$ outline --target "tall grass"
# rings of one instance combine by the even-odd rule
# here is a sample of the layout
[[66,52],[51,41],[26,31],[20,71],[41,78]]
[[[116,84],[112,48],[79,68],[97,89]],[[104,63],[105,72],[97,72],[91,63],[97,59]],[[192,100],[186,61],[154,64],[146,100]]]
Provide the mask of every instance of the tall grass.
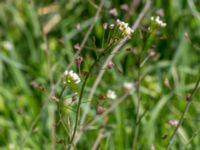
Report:
[[[198,0],[178,0],[174,1],[148,0],[121,0],[117,1],[105,0],[62,0],[58,1],[20,0],[2,0],[0,4],[0,133],[0,149],[98,149],[155,149],[191,149],[198,150],[200,143],[198,114],[200,113],[199,106],[200,94],[199,90],[200,62],[200,4]],[[109,33],[110,29],[105,29],[105,23],[114,25],[118,18],[128,23],[135,30],[130,39],[122,39],[111,46],[107,42],[113,31]],[[81,77],[81,83],[77,85],[67,86],[63,89],[63,72],[71,69]],[[167,23],[166,27],[162,28],[152,23],[151,16],[155,17],[159,15],[163,21]],[[113,100],[106,97],[109,89],[115,92],[117,97]],[[78,68],[75,62],[78,55],[84,59]],[[123,87],[126,82],[134,84],[130,91]],[[106,46],[109,46],[109,53],[105,54],[98,60]],[[117,16],[111,12],[112,8],[117,8]],[[108,69],[111,60],[113,65]],[[171,124],[175,120],[177,124]]]

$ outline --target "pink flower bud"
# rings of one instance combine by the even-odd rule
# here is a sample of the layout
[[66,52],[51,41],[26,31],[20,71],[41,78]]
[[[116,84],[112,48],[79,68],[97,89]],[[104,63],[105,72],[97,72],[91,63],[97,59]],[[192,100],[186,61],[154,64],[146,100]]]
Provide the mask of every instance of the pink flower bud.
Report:
[[121,9],[127,11],[129,9],[128,4],[122,4],[120,7]]
[[109,61],[107,65],[108,70],[109,69],[112,69],[114,65],[112,61]]
[[118,16],[118,12],[116,8],[114,8],[110,10],[109,13],[113,16]]
[[82,63],[83,59],[81,56],[77,56],[79,57],[76,57],[75,62],[78,67],[80,67],[81,63]]
[[96,112],[96,113],[100,115],[101,114],[105,112],[105,108],[101,107],[103,106],[98,106]]
[[150,49],[148,53],[150,57],[152,57],[156,56],[156,53],[154,49]]
[[76,50],[80,50],[80,44],[78,43],[74,45],[74,47]]
[[168,79],[167,78],[164,80],[164,84],[167,88],[171,89],[171,87]]
[[169,120],[169,122],[168,123],[172,126],[176,127],[178,125],[178,121],[176,120]]

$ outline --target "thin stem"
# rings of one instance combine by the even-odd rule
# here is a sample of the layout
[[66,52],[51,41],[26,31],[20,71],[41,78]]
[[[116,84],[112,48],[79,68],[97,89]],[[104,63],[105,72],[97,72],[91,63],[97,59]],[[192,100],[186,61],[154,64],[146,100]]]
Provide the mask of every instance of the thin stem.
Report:
[[187,113],[192,102],[192,99],[195,93],[198,89],[200,82],[200,76],[195,85],[195,86],[191,92],[189,96],[187,96],[187,103],[183,112],[180,119],[178,124],[175,129],[171,137],[167,146],[166,150],[169,150],[175,139],[176,135],[178,131],[178,130],[182,124]]
[[[88,100],[91,101],[93,98],[95,92],[104,74],[106,70],[107,65],[109,62],[116,54],[120,49],[128,40],[126,37],[125,39],[124,39],[117,45],[113,48],[111,52],[112,54],[113,55],[109,55],[109,56],[105,61],[101,68],[102,68],[99,73],[93,85],[92,86],[91,91],[89,95]],[[138,17],[132,26],[132,29],[135,30],[139,27],[140,24],[144,17],[147,13],[150,8],[152,1],[150,0],[148,0]],[[83,114],[82,117],[81,123],[83,124],[84,122],[89,109],[86,109]],[[76,143],[78,141],[81,136],[81,133],[79,133],[79,137],[76,139]],[[89,107],[90,107],[90,102],[89,105],[86,106]]]
[[139,57],[139,61],[138,74],[138,80],[137,87],[136,91],[138,96],[138,102],[136,108],[136,126],[134,135],[133,144],[133,150],[136,149],[136,145],[139,132],[140,124],[140,120],[139,122],[140,118],[140,113],[141,101],[140,88],[141,82],[141,78],[140,71],[141,73],[140,63],[140,59]]
[[128,92],[123,95],[114,103],[100,116],[99,117],[99,118],[95,118],[93,119],[88,123],[84,126],[83,127],[81,130],[81,131],[86,130],[93,125],[101,118],[105,118],[107,116],[112,112],[114,111],[117,106],[118,106],[123,102],[124,102],[129,95],[132,91],[131,91],[129,92]]
[[86,83],[88,79],[88,78],[91,73],[93,69],[96,65],[100,59],[100,57],[97,57],[99,58],[95,60],[95,61],[90,68],[88,73],[85,78],[85,79],[81,88],[81,90],[78,103],[76,114],[75,124],[74,129],[70,142],[70,144],[73,144],[73,141],[77,130],[79,115],[80,111],[80,107],[82,100],[84,89],[86,85]]
[[97,137],[91,149],[92,150],[97,150],[98,149],[98,145],[99,145],[101,141],[104,136],[105,127],[108,121],[108,118],[106,118],[104,122],[102,127],[100,129]]
[[143,61],[140,65],[140,69],[141,68],[147,63],[150,58],[149,54]]
[[73,64],[76,57],[80,54],[88,39],[90,34],[91,34],[92,31],[96,22],[97,22],[98,18],[103,7],[104,3],[105,0],[101,0],[101,1],[98,8],[95,16],[93,20],[93,22],[92,22],[90,27],[85,35],[85,36],[82,42],[81,43],[80,48],[73,57],[71,62],[70,63],[67,68],[67,70],[69,70]]
[[61,109],[60,111],[61,107],[60,109],[61,98],[65,90],[66,86],[66,84],[62,89],[59,95],[58,96],[59,101],[57,105],[59,117],[59,121],[62,117],[61,114]]

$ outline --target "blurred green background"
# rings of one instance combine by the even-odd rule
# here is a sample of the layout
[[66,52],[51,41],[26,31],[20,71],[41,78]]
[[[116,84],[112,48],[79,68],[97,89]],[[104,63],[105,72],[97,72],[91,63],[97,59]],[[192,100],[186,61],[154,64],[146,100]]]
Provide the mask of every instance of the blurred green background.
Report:
[[[92,22],[100,2],[100,0],[2,0],[0,2],[0,149],[24,149],[29,150],[36,149],[52,149],[52,132],[55,116],[54,111],[56,108],[56,104],[49,99],[51,89],[54,88],[56,93],[60,91],[62,86],[52,86],[59,80],[61,75],[71,61],[76,50],[73,46],[82,41]],[[193,88],[200,74],[200,0],[154,0],[152,5],[142,22],[131,38],[114,58],[113,61],[116,67],[106,72],[97,90],[97,93],[105,93],[108,89],[112,89],[116,91],[118,97],[124,94],[122,88],[124,82],[129,81],[136,80],[138,68],[137,65],[138,56],[126,51],[125,48],[132,48],[141,49],[145,47],[149,48],[147,44],[150,39],[157,54],[157,56],[146,64],[141,71],[144,76],[141,87],[141,95],[142,103],[141,110],[145,110],[146,113],[142,120],[137,144],[138,149],[151,149],[152,144],[159,150],[164,149],[174,128],[168,124],[169,120],[174,119],[178,120],[186,104],[185,97],[189,91]],[[84,62],[81,69],[86,71],[95,58],[94,47],[100,47],[103,34],[103,22],[113,23],[118,18],[131,24],[134,23],[146,2],[145,0],[106,0],[103,8],[85,46],[81,52]],[[116,149],[114,150],[132,149],[132,144],[135,125],[136,111],[136,96],[134,92],[118,107],[109,116],[108,124],[105,130],[105,136],[100,143],[100,149]],[[200,146],[200,122],[199,118],[200,110],[200,92],[197,91],[189,111],[174,143],[173,149],[187,149],[198,150]],[[100,124],[97,124],[93,130],[89,130],[85,132],[77,145],[78,149],[90,149],[94,143],[97,136]],[[166,28],[158,28],[159,35],[149,39],[147,29],[150,22],[150,17],[160,15],[167,24]],[[62,128],[60,129],[56,138],[56,149],[63,149],[62,143],[57,142],[67,137]],[[84,97],[86,99],[96,75],[96,70],[87,85]],[[111,8],[117,8],[118,16],[113,16],[110,12]],[[169,80],[171,88],[167,88],[164,84],[165,79]],[[91,108],[91,112],[90,117],[95,117],[95,109]],[[128,10],[122,8],[122,4],[127,4]],[[147,53],[147,49],[143,54],[142,59],[144,59]],[[75,64],[72,69],[77,71]],[[65,94],[65,96],[70,95],[70,92]],[[73,119],[74,113],[70,112]],[[97,101],[97,96],[93,99]]]

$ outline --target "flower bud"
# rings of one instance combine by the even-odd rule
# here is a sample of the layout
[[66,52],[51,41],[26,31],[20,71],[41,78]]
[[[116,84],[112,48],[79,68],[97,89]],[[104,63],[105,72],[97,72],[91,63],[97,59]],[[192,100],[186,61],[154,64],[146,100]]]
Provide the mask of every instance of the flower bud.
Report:
[[150,49],[148,53],[150,57],[152,57],[156,56],[156,51],[154,49]]
[[127,11],[129,9],[128,4],[122,4],[120,7],[121,9]]
[[113,8],[109,11],[110,15],[114,16],[118,16],[118,12],[116,8]]
[[171,87],[168,79],[167,78],[164,80],[164,84],[167,88],[171,89]]
[[105,108],[101,107],[103,106],[98,106],[96,112],[98,115],[99,115],[105,112]]
[[108,23],[104,23],[103,26],[104,29],[106,30],[108,27]]
[[109,69],[112,69],[114,65],[112,61],[109,61],[107,65],[108,70]]
[[80,44],[78,43],[74,45],[74,47],[76,50],[80,50]]
[[78,67],[80,67],[81,63],[82,63],[83,59],[81,56],[77,56],[79,57],[76,57],[75,62]]
[[176,127],[178,125],[178,121],[176,120],[169,120],[169,122],[168,123],[172,126]]

